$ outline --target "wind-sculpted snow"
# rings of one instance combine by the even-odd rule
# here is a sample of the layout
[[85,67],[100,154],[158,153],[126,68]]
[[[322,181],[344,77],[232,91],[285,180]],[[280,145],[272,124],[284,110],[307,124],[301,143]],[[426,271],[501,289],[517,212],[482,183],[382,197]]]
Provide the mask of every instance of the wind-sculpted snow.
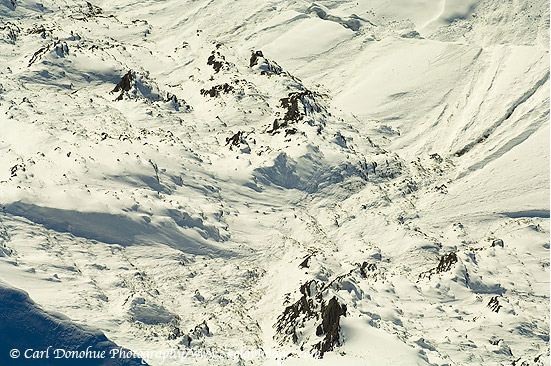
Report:
[[[129,353],[130,357],[118,357],[122,351],[127,352],[106,338],[100,331],[74,324],[71,320],[59,314],[46,312],[33,302],[25,292],[0,283],[0,310],[2,315],[0,325],[0,348],[2,364],[7,365],[69,365],[77,363],[83,365],[145,365],[146,363],[136,355]],[[47,357],[39,357],[35,356],[42,350]],[[91,357],[82,357],[87,352]],[[19,353],[13,353],[15,349]]]
[[[2,287],[0,338],[6,340],[0,359],[8,359],[10,349],[55,346],[105,348],[120,346],[132,351],[152,351],[143,360],[152,365],[356,364],[361,365],[548,365],[549,344],[549,3],[544,1],[276,1],[170,0],[161,2],[125,1],[0,0],[0,276],[8,285]],[[50,324],[37,331],[25,327],[44,321]],[[30,334],[40,335],[38,347]],[[21,328],[21,338],[9,336]]]

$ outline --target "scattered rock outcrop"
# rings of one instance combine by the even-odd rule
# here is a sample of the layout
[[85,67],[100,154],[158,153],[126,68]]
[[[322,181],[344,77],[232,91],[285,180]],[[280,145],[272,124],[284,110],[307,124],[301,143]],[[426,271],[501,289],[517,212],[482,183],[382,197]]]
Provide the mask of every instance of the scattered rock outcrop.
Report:
[[251,152],[251,148],[249,144],[246,139],[245,133],[242,131],[238,131],[238,132],[227,138],[226,139],[226,145],[229,145],[230,150],[233,150],[235,148],[239,149],[242,153],[247,153],[247,154]]
[[242,143],[244,143],[243,131],[239,131],[230,137],[226,138],[226,145],[234,146],[238,146]]
[[112,93],[120,93],[119,96],[114,100],[118,101],[122,100],[124,93],[130,91],[132,87],[133,74],[131,70],[130,70],[122,77],[120,81],[116,86],[111,92]]
[[[309,90],[306,89],[302,91],[289,93],[287,97],[280,99],[280,105],[284,110],[284,117],[275,119],[271,129],[266,132],[274,134],[280,129],[288,126],[291,124],[302,121],[307,117],[312,117],[316,113],[323,113],[323,109],[316,99],[317,95]],[[313,123],[313,119],[309,123]]]
[[259,61],[259,59],[264,57],[262,51],[258,50],[259,51],[253,51],[250,60],[250,65],[249,65],[252,69],[252,67],[257,65]]
[[4,41],[10,44],[15,44],[21,31],[20,27],[17,26],[17,25],[10,22],[6,22],[8,23],[4,23],[0,24],[0,41]]
[[493,296],[487,305],[492,311],[498,313],[499,311],[502,308],[502,304],[501,306],[498,299],[498,296]]
[[221,94],[219,93],[224,93],[226,94],[231,92],[234,88],[230,85],[228,83],[224,83],[224,84],[214,86],[209,89],[201,89],[200,92],[203,96],[217,97]]
[[427,271],[423,272],[419,275],[419,279],[426,278],[431,279],[432,275],[437,274],[448,271],[458,262],[458,258],[456,252],[451,252],[441,257],[437,266]]
[[362,277],[363,278],[367,278],[376,276],[372,273],[377,270],[377,265],[374,263],[369,263],[365,261],[364,261],[360,267],[360,273]]
[[91,16],[96,16],[102,14],[103,10],[98,6],[94,5],[87,1],[86,4],[88,9],[88,14]]
[[313,318],[319,319],[318,308],[319,305],[312,296],[312,290],[310,287],[316,285],[316,281],[312,280],[304,284],[300,287],[301,297],[294,303],[286,307],[282,314],[278,318],[275,326],[277,333],[276,337],[283,343],[286,339],[290,339],[293,343],[297,343],[299,339],[297,332],[299,328],[303,327],[306,321]]
[[64,56],[64,52],[65,50],[68,54],[68,48],[66,44],[67,43],[65,43],[61,45],[61,49],[59,48],[60,42],[59,40],[52,42],[36,51],[31,57],[29,60],[28,67],[29,67],[39,60],[49,51],[56,48],[56,52],[59,56],[63,57]]
[[457,255],[454,251],[450,253],[441,257],[438,265],[436,268],[436,273],[440,273],[442,272],[449,271],[454,264],[457,263],[458,259]]
[[[321,287],[319,283],[315,280],[311,280],[300,286],[300,298],[292,304],[286,307],[274,326],[277,332],[275,338],[283,344],[288,341],[300,345],[301,348],[308,347],[313,354],[317,357],[322,358],[325,352],[330,351],[343,344],[340,333],[340,320],[341,316],[345,316],[347,308],[345,304],[340,304],[335,296],[331,297],[329,301],[325,301],[323,294],[327,286]],[[312,321],[318,324],[315,333],[317,337],[323,336],[322,340],[312,345],[309,341],[308,335],[304,335],[305,324]]]
[[333,350],[335,346],[341,345],[340,334],[340,317],[346,315],[346,305],[342,305],[337,301],[336,297],[332,297],[327,304],[322,302],[322,308],[321,312],[322,322],[316,329],[316,335],[319,336],[325,335],[324,339],[315,345],[314,345],[313,349],[318,351],[320,358],[326,352]]
[[249,66],[257,69],[261,71],[261,75],[279,75],[283,73],[283,69],[276,63],[265,58],[262,51],[258,50],[259,51],[252,51]]
[[25,171],[25,165],[23,164],[16,164],[10,168],[10,175],[12,178],[17,176],[17,172],[20,171]]
[[[221,52],[214,50],[216,51],[212,51],[210,56],[208,57],[207,61],[207,65],[212,66],[215,72],[216,73],[217,73],[224,67],[230,66],[229,65],[229,64],[226,60],[225,56],[220,53]],[[217,45],[217,48],[219,48],[219,45]]]

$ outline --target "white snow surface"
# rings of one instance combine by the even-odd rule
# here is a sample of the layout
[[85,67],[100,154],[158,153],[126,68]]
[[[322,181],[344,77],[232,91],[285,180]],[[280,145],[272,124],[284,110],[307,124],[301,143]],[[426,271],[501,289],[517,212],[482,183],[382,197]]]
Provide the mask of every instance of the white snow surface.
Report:
[[[23,295],[13,297],[5,308],[32,305],[27,312],[62,313],[64,323],[103,333],[111,341],[134,352],[164,350],[183,351],[187,358],[142,357],[151,365],[549,365],[549,1],[434,0],[367,1],[123,0],[116,1],[0,0],[0,278],[2,291],[24,290],[40,307]],[[338,339],[326,353],[315,351],[329,332],[319,331],[331,299],[346,307],[338,322]],[[129,70],[132,77],[127,91],[111,92]],[[305,300],[312,304],[291,317],[289,309]],[[264,54],[250,67],[251,50]],[[50,329],[36,335],[51,340]],[[293,97],[298,106],[293,116]]]

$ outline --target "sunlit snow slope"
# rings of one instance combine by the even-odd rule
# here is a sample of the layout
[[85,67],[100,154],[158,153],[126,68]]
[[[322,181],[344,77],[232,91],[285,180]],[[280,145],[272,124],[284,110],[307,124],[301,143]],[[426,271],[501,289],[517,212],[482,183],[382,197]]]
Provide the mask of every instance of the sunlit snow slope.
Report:
[[[147,364],[292,365],[549,365],[549,5],[548,1],[432,0],[279,1],[213,0],[120,1],[0,0],[0,320],[0,344],[16,344],[9,330],[26,318],[59,319],[59,325],[74,330],[58,338],[50,327],[29,328],[43,343],[28,345],[22,335],[19,348],[42,347],[51,338],[76,349],[92,336],[106,348],[120,346],[133,351],[180,350],[186,357],[142,355]],[[10,361],[6,349],[1,348],[0,364]]]

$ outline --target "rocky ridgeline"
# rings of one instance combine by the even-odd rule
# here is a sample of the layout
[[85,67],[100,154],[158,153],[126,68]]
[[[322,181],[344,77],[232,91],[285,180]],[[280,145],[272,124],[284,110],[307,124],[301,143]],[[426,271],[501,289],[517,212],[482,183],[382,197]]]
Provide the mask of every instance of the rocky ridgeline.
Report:
[[[326,352],[333,351],[346,342],[341,330],[341,318],[348,315],[346,302],[337,293],[341,290],[345,289],[360,296],[361,292],[358,288],[358,284],[362,281],[376,281],[384,279],[384,275],[373,260],[356,264],[354,268],[347,272],[336,276],[332,280],[324,281],[314,279],[304,282],[299,288],[297,300],[285,307],[274,325],[276,332],[274,339],[283,345],[289,343],[298,345],[301,350],[307,350],[317,357],[322,359]],[[314,260],[316,252],[305,257],[298,266],[305,269],[310,268],[310,262]]]
[[122,101],[125,97],[129,99],[141,99],[150,102],[163,102],[171,106],[174,110],[179,111],[188,112],[192,109],[186,102],[180,99],[175,95],[169,92],[161,91],[157,84],[150,79],[148,73],[140,73],[130,70],[125,74],[124,74],[119,82],[109,94],[118,94],[114,101]]
[[[346,305],[340,303],[334,295],[330,297],[326,294],[329,299],[324,299],[323,291],[318,291],[319,282],[312,280],[300,286],[300,298],[292,304],[286,307],[282,314],[278,318],[274,326],[277,333],[275,337],[280,343],[291,342],[299,345],[302,350],[309,346],[312,353],[321,359],[325,353],[332,350],[342,344],[343,339],[340,330],[340,316],[346,316]],[[317,324],[315,331],[315,337],[322,337],[321,341],[312,344],[313,334],[304,333],[306,325],[311,322]]]

